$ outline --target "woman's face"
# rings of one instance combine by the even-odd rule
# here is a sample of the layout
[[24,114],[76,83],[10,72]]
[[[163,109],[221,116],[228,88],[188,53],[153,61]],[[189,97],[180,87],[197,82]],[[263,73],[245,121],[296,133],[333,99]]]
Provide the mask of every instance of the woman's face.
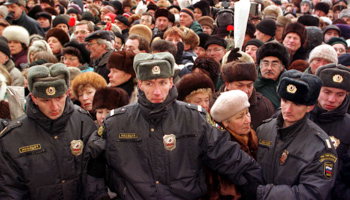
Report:
[[48,38],[47,42],[49,45],[53,53],[56,54],[60,52],[61,52],[62,46],[60,42],[56,37],[52,36]]
[[106,116],[111,110],[104,108],[100,109],[96,109],[96,118],[99,126],[101,126],[103,124],[103,120],[104,120]]
[[122,50],[122,45],[123,47],[122,40],[118,37],[117,36],[115,40],[116,44],[115,42],[117,50],[120,51]]
[[197,93],[191,96],[191,98],[190,98],[188,103],[193,103],[191,104],[199,105],[204,108],[208,113],[209,111],[209,103],[210,97],[208,93],[200,92],[198,93]]
[[115,68],[111,68],[110,71],[110,73],[108,75],[111,87],[115,87],[120,85],[126,82],[130,79],[132,75],[121,70]]
[[8,44],[10,49],[11,55],[15,55],[22,51],[23,49],[21,43],[17,41],[13,40],[14,41],[9,41]]
[[68,67],[79,67],[83,64],[79,62],[79,58],[76,56],[70,54],[66,54],[61,57],[61,62],[65,64]]
[[245,135],[249,133],[250,131],[251,117],[249,112],[249,108],[246,108],[244,109],[235,115],[231,117],[227,120],[223,122],[223,124],[225,127],[225,128],[229,129],[235,133],[239,135]]
[[81,105],[82,108],[88,111],[91,111],[92,109],[92,104],[94,95],[96,91],[96,89],[90,86],[85,86],[79,91],[78,92],[78,100],[80,101]]

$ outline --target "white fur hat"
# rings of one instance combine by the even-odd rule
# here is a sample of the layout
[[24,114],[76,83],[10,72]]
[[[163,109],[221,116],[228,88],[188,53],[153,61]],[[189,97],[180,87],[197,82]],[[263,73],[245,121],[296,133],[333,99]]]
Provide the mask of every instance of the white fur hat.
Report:
[[47,52],[51,54],[53,54],[51,49],[50,47],[45,40],[36,40],[36,42],[35,40],[29,48],[28,51],[28,61],[33,62],[31,61],[30,60],[30,55],[32,52],[36,52],[43,51]]
[[3,32],[3,36],[9,41],[13,41],[14,40],[24,44],[28,47],[29,45],[29,34],[27,30],[24,27],[15,25],[11,25],[11,26],[6,27]]
[[215,102],[210,111],[210,113],[213,118],[216,122],[221,122],[228,119],[244,109],[250,106],[247,94],[240,90],[233,90],[225,92],[221,93],[221,94]]

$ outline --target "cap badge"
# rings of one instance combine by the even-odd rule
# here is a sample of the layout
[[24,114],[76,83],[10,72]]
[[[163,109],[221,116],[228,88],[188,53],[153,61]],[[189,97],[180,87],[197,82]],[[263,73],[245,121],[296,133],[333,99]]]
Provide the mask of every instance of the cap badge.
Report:
[[46,94],[50,96],[55,95],[56,92],[55,87],[48,87],[46,90]]
[[160,74],[160,67],[158,66],[154,66],[152,69],[152,73],[155,74]]
[[287,92],[294,94],[297,90],[296,86],[295,86],[291,84],[290,83],[287,87]]
[[71,143],[70,147],[71,151],[71,152],[74,156],[78,156],[82,154],[84,145],[82,140],[72,140]]
[[343,77],[341,75],[337,74],[333,76],[333,81],[337,83],[341,83],[343,81]]
[[171,151],[175,149],[176,147],[176,138],[174,134],[169,134],[171,135],[165,135],[163,136],[163,140],[164,148],[169,151]]

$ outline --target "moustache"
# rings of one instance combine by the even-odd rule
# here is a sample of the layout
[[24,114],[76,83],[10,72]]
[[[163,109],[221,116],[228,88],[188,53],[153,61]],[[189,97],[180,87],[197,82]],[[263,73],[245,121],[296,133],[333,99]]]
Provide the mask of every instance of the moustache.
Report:
[[275,74],[273,71],[267,70],[269,71],[265,71],[263,74],[263,75],[268,74],[276,75]]

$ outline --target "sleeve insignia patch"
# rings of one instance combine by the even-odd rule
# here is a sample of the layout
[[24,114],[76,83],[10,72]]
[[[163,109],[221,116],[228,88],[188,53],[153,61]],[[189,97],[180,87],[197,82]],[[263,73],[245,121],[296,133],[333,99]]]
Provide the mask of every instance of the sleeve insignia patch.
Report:
[[97,133],[98,133],[99,136],[102,137],[104,129],[104,127],[102,126],[100,126]]
[[324,174],[325,178],[329,179],[332,178],[333,174],[333,168],[334,164],[330,162],[325,162],[324,165]]
[[337,159],[338,158],[334,155],[329,153],[324,153],[326,154],[321,155],[319,161],[319,162],[323,162],[327,160],[328,161],[332,161],[330,162],[336,163]]
[[211,115],[210,117],[209,113],[207,113],[206,118],[207,119],[207,123],[216,128],[220,130],[221,131],[225,131],[225,129],[212,120]]

